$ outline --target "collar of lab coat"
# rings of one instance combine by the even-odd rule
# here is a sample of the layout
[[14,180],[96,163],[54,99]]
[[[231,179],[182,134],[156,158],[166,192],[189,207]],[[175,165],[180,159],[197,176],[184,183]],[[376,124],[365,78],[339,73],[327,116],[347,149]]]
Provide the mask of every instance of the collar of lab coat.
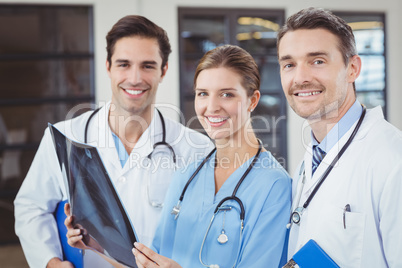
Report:
[[[91,121],[95,121],[89,125],[88,136],[90,141],[95,141],[96,144],[91,144],[97,146],[102,157],[102,159],[106,159],[111,162],[116,169],[121,170],[125,172],[129,165],[121,166],[113,137],[112,131],[108,123],[108,119],[110,106],[111,102],[109,102],[101,108]],[[143,133],[130,154],[133,159],[143,158],[148,156],[152,152],[154,143],[162,140],[162,135],[163,131],[162,126],[162,122],[156,109],[154,109],[153,117],[149,126]],[[134,157],[133,154],[137,154]]]
[[[307,195],[309,194],[320,178],[338,154],[341,149],[345,144],[351,135],[357,124],[358,119],[343,136],[333,147],[326,155],[318,167],[313,176],[312,175],[312,142],[308,146],[304,158],[305,166],[304,164],[306,178],[305,185],[303,191]],[[353,140],[352,143],[360,140],[364,138],[373,126],[380,120],[384,118],[382,110],[380,106],[367,110],[366,114],[361,126]],[[335,169],[339,164],[339,160],[334,167]],[[344,152],[347,153],[348,149]]]

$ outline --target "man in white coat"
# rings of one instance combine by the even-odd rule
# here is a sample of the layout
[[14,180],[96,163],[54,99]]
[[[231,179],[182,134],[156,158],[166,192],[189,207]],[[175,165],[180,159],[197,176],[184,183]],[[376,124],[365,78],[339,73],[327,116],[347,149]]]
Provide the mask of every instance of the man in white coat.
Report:
[[293,184],[293,201],[288,252],[289,259],[312,238],[341,267],[402,267],[402,217],[400,212],[402,201],[402,132],[385,121],[380,106],[366,111],[356,99],[354,80],[358,78],[361,68],[361,59],[357,54],[352,30],[343,20],[329,12],[318,8],[309,8],[300,11],[289,18],[278,34],[277,41],[282,86],[290,106],[300,116],[307,120],[312,130],[311,135],[312,140],[306,151],[303,162],[295,173]]
[[[141,242],[150,245],[159,219],[164,197],[172,174],[176,167],[180,167],[204,157],[213,147],[211,141],[204,135],[189,129],[178,123],[163,117],[154,106],[157,89],[168,69],[168,57],[171,51],[169,40],[164,30],[142,16],[126,16],[117,22],[107,35],[107,56],[106,67],[111,81],[112,99],[96,113],[88,112],[76,118],[57,123],[56,127],[72,139],[82,142],[86,140],[90,144],[98,147],[100,155]],[[62,176],[49,129],[47,128],[30,169],[15,200],[15,228],[30,267],[74,267],[71,263],[63,260],[57,227],[53,214],[58,203],[67,198]],[[83,261],[84,267],[109,267],[108,263],[92,251],[86,251]],[[154,145],[164,140],[171,146],[157,146],[154,150]],[[156,158],[159,162],[153,163]]]

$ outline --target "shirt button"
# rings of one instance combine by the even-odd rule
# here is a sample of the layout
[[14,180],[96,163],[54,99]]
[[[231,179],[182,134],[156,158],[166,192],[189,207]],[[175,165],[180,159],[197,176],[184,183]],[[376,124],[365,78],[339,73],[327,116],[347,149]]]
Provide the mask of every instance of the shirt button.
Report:
[[126,182],[126,178],[123,176],[119,178],[118,181],[120,183],[125,183]]

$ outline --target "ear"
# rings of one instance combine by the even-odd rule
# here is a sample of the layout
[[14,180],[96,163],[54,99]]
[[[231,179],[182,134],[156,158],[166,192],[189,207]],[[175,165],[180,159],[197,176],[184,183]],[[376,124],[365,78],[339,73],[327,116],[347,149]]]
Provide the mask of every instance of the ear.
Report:
[[168,61],[166,64],[162,69],[162,74],[159,82],[161,83],[167,72],[168,68]]
[[348,68],[348,82],[351,83],[355,82],[355,81],[359,76],[361,69],[361,64],[362,66],[361,59],[357,54],[349,59]]
[[109,77],[111,76],[110,71],[111,66],[108,60],[106,60],[106,64],[104,65],[106,65],[106,69]]
[[258,103],[261,96],[261,94],[259,90],[255,90],[253,93],[253,94],[250,98],[250,104],[248,110],[250,112],[252,112],[254,110]]

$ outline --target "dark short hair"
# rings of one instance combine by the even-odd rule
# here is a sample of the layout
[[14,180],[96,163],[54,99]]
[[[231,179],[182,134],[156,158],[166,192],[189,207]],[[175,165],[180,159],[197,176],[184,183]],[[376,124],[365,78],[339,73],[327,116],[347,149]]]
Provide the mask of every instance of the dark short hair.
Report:
[[245,50],[237,46],[233,45],[224,45],[216,48],[207,52],[202,58],[199,63],[196,70],[194,78],[194,88],[196,85],[196,81],[201,71],[213,68],[224,67],[232,70],[239,74],[242,78],[241,84],[247,91],[247,95],[251,96],[255,91],[260,89],[260,76],[259,72],[258,67],[252,56]]
[[160,55],[162,59],[162,64],[161,68],[165,67],[168,61],[169,54],[171,53],[171,48],[169,40],[166,32],[160,27],[151,21],[146,18],[142,16],[134,15],[129,15],[120,19],[112,28],[108,33],[106,37],[107,45],[106,49],[107,51],[107,60],[111,67],[111,59],[114,52],[114,48],[117,41],[122,38],[136,36],[155,39],[158,41],[160,51]]
[[330,12],[323,9],[310,7],[311,8],[304,9],[296,13],[287,19],[285,24],[278,33],[277,38],[277,48],[279,48],[280,41],[285,34],[290,31],[294,31],[300,29],[326,29],[339,38],[339,49],[343,57],[344,63],[347,64],[350,58],[357,54],[355,40],[353,32],[351,28],[344,20]]

